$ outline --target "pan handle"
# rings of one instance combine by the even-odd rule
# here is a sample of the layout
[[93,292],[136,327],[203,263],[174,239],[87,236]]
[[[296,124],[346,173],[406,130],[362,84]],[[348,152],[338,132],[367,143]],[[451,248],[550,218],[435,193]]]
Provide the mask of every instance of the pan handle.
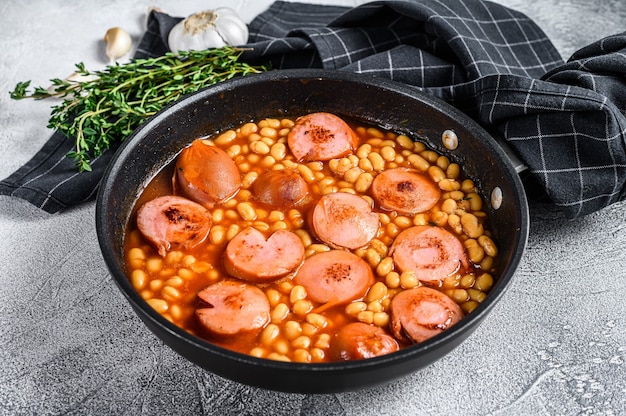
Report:
[[511,148],[506,141],[499,137],[494,137],[497,142],[501,147],[504,151],[504,152],[510,160],[510,161],[514,168],[517,173],[520,174],[528,170],[528,167],[524,163]]

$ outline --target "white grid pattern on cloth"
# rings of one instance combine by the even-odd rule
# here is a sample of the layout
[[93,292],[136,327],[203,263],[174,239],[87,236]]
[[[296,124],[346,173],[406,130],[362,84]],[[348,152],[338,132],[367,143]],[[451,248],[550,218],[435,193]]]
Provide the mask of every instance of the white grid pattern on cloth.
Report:
[[[272,62],[275,69],[323,67],[387,77],[403,82],[448,101],[506,140],[555,204],[570,218],[585,215],[626,198],[626,67],[626,32],[605,38],[577,51],[566,64],[543,31],[528,17],[512,9],[484,0],[390,0],[369,3],[353,8],[277,1],[250,24],[250,43],[242,58],[252,63]],[[45,209],[52,212],[84,200],[94,193],[98,177],[106,165],[107,157],[102,157],[92,175],[66,179],[74,174],[72,162],[58,164],[59,170],[41,175],[58,161],[61,153],[45,146],[32,162],[0,183],[0,193],[10,192],[32,202],[48,198]],[[157,56],[166,52],[166,33],[181,19],[153,12],[138,51],[138,57]],[[74,193],[68,192],[70,182]]]

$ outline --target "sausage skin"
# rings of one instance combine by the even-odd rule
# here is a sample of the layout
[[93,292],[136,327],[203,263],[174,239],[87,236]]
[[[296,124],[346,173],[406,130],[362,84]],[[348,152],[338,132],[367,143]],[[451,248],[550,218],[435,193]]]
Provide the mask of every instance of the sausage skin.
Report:
[[209,334],[218,338],[230,337],[241,334],[259,332],[270,320],[270,304],[265,294],[261,289],[243,282],[228,281],[224,280],[211,285],[199,292],[198,297],[204,304],[196,310],[196,316],[203,328]]
[[305,248],[300,238],[295,234],[286,230],[277,230],[267,238],[258,230],[252,227],[248,227],[236,235],[227,245],[224,254],[224,265],[226,270],[230,275],[250,282],[263,283],[274,281],[294,273],[303,264],[305,253]]
[[394,336],[401,340],[407,337],[412,341],[417,343],[422,342],[446,330],[459,321],[464,315],[458,304],[445,294],[435,289],[422,286],[397,293],[392,299],[390,304],[391,316],[391,328]]
[[296,284],[304,286],[310,299],[320,303],[339,304],[346,303],[364,296],[369,287],[374,283],[374,277],[370,266],[358,256],[350,252],[341,250],[331,250],[313,255],[306,259],[294,278]]
[[343,192],[338,192],[325,195],[320,199],[312,210],[311,221],[311,227],[318,238],[334,248],[342,248],[355,249],[365,246],[377,235],[380,224],[378,215],[372,211],[369,203],[359,196]]
[[422,174],[415,170],[407,168],[394,168],[383,171],[374,178],[371,187],[372,196],[381,208],[391,211],[396,211],[403,214],[411,215],[429,210],[438,202],[441,194],[438,186]]
[[201,205],[182,197],[174,196],[162,196],[149,201],[140,207],[137,213],[137,226],[139,230],[157,249],[158,255],[165,256],[172,247],[192,248],[205,240],[212,226],[212,218],[210,212]]
[[469,265],[464,248],[460,240],[453,234],[442,228],[435,226],[420,225],[407,228],[397,235],[390,249],[390,254],[393,258],[395,264],[401,272],[408,271],[413,271],[418,279],[425,283],[435,284],[452,274]]
[[273,209],[287,209],[298,206],[303,204],[309,193],[308,185],[304,179],[297,173],[290,170],[283,169],[281,170],[273,170],[262,173],[255,181],[252,186],[253,193],[259,202]]
[[355,132],[339,117],[330,113],[318,112],[299,117],[296,121],[288,136],[287,142],[290,149],[297,161],[301,162],[316,161],[326,161],[331,159],[345,156],[351,153],[358,145],[359,139]]
[[216,205],[224,202],[236,195],[241,187],[241,175],[235,163],[225,151],[202,139],[198,139],[193,141],[189,147],[185,148],[177,158],[174,175],[172,180],[175,192],[178,192],[201,204],[210,209]]
[[392,353],[399,350],[399,346],[396,340],[381,328],[376,326],[360,322],[354,322],[344,326],[335,336],[331,345],[330,353],[333,358],[337,360],[350,360],[371,358]]

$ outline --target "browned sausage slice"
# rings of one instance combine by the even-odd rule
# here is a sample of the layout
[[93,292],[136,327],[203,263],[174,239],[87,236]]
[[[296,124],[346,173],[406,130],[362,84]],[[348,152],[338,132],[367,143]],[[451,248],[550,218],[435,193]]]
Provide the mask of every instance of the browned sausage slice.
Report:
[[288,135],[288,146],[298,161],[324,161],[348,155],[358,146],[358,137],[350,127],[339,117],[329,113],[321,112],[309,114],[298,118]]
[[410,215],[421,212],[425,212],[434,206],[438,201],[440,197],[440,191],[437,185],[426,176],[415,170],[407,168],[393,168],[382,172],[375,177],[372,183],[371,188],[372,195],[377,203],[384,209]]
[[399,346],[396,340],[379,327],[360,322],[354,322],[343,327],[336,335],[332,342],[330,350],[332,356],[338,360],[350,360],[370,358],[388,354],[399,350]]
[[342,304],[362,297],[374,282],[373,274],[369,265],[359,257],[351,252],[340,250],[332,250],[316,254],[306,259],[294,279],[295,283],[304,286],[310,299],[316,302],[334,304]]
[[305,248],[300,238],[292,232],[285,230],[278,230],[266,238],[264,234],[252,227],[248,227],[235,236],[227,245],[224,256],[224,265],[226,270],[230,275],[250,282],[270,282],[294,273],[303,262],[305,254]]
[[236,165],[226,152],[205,140],[199,139],[193,141],[191,145],[183,150],[177,159],[173,181],[175,191],[179,192],[210,209],[217,204],[224,202],[233,197],[241,187],[241,175]]
[[211,213],[201,205],[182,197],[174,196],[164,196],[153,199],[141,206],[137,213],[137,224],[139,231],[157,248],[158,254],[164,257],[169,249],[176,246],[184,248],[192,248],[206,239],[212,225]]
[[380,224],[378,215],[372,211],[369,203],[359,196],[342,192],[324,195],[313,208],[312,217],[312,228],[315,234],[324,242],[335,248],[341,248],[356,249],[364,246],[370,242],[377,234]]
[[292,170],[273,170],[262,173],[255,181],[252,187],[253,193],[260,202],[274,209],[288,209],[300,205],[309,193],[308,186],[305,180],[297,173]]
[[397,293],[391,300],[391,328],[394,335],[399,339],[406,337],[417,343],[424,341],[442,332],[458,322],[464,315],[460,307],[449,297],[438,290],[426,287],[419,287]]
[[426,283],[435,283],[469,265],[462,242],[453,234],[442,228],[434,226],[413,226],[398,234],[391,247],[390,252],[396,265],[400,271],[414,271],[419,280]]
[[243,282],[221,281],[207,287],[198,293],[198,296],[204,304],[196,310],[196,315],[203,328],[210,334],[217,337],[228,337],[244,333],[256,332],[263,328],[270,320],[270,304],[265,294],[261,289]]

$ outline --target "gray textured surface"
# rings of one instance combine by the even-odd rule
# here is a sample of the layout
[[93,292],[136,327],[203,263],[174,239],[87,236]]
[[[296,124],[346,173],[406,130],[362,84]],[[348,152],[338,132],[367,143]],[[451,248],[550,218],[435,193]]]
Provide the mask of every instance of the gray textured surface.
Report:
[[[423,415],[432,414],[497,415],[626,414],[626,204],[618,204],[577,221],[568,221],[545,206],[531,205],[531,230],[527,252],[510,290],[480,328],[455,351],[428,368],[396,382],[360,392],[313,396],[284,394],[247,387],[204,372],[163,346],[140,322],[111,281],[100,254],[95,233],[93,203],[55,215],[44,214],[23,201],[0,196],[0,415],[88,414],[325,415]],[[7,94],[19,80],[32,79],[35,84],[47,85],[47,79],[69,75],[75,62],[84,61],[92,70],[104,66],[102,37],[108,27],[123,26],[138,40],[148,6],[156,5],[175,15],[186,15],[210,6],[231,5],[248,21],[268,6],[269,0],[193,1],[175,4],[164,1],[111,1],[89,2],[44,0],[28,2],[2,2],[0,8],[0,177],[5,177],[29,159],[51,135],[46,127],[50,106],[45,102],[12,102]],[[500,2],[527,13],[546,31],[565,58],[581,46],[610,34],[626,30],[626,4],[621,0],[596,1],[570,0],[504,0]],[[364,1],[345,1],[334,4],[356,5]]]

